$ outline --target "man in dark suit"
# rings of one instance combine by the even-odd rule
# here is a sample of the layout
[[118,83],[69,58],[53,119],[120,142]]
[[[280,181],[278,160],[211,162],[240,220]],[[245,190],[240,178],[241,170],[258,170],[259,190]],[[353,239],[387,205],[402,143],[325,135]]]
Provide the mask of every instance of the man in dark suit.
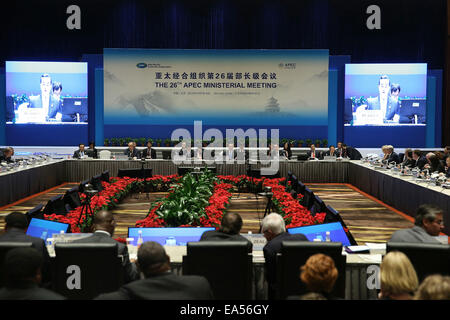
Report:
[[286,232],[284,220],[282,216],[276,213],[271,213],[264,218],[262,222],[262,228],[261,230],[268,243],[264,246],[263,251],[265,260],[266,272],[266,277],[269,288],[269,300],[273,300],[275,298],[277,273],[276,268],[276,259],[277,255],[281,250],[282,241],[307,241],[307,237],[302,234],[290,234]]
[[82,142],[80,145],[79,143],[79,149],[74,152],[73,157],[75,159],[81,159],[86,155],[88,155],[87,151],[85,150],[85,146]]
[[329,148],[329,150],[325,152],[324,156],[337,156],[335,149],[335,148],[332,144]]
[[401,163],[400,162],[400,159],[397,153],[394,152],[394,147],[391,145],[387,145],[386,148],[386,153],[385,158],[387,159],[383,161],[385,161],[388,163],[394,162],[397,164]]
[[425,204],[419,207],[415,217],[414,227],[409,229],[397,230],[391,237],[390,242],[422,243],[441,244],[435,237],[439,236],[440,232],[443,232],[444,228],[443,217],[443,210],[435,205]]
[[156,150],[152,148],[152,142],[150,141],[147,142],[147,147],[146,149],[142,151],[142,158],[149,159],[156,159]]
[[134,142],[130,142],[128,143],[128,147],[124,152],[124,154],[128,156],[130,158],[140,158],[140,153],[136,148],[136,146]]
[[416,167],[420,169],[422,171],[424,167],[426,163],[427,165],[427,160],[426,158],[419,149],[414,149],[413,152],[412,156],[415,161],[415,163],[414,167]]
[[[372,98],[367,98],[367,110],[382,110],[383,122],[385,122],[388,120],[393,120],[398,122],[399,104],[398,100],[395,99],[390,96],[390,81],[388,76],[384,75],[380,77],[378,86],[379,92],[379,96]],[[394,118],[395,114],[398,116]]]
[[50,267],[50,258],[44,240],[39,238],[27,235],[26,231],[28,227],[28,221],[26,215],[20,212],[13,212],[5,217],[5,231],[0,237],[0,242],[13,242],[24,243],[31,242],[33,247],[41,254],[44,260],[43,265],[43,282],[46,286],[51,280]]
[[112,212],[102,210],[96,213],[94,217],[93,223],[93,227],[94,233],[92,236],[74,241],[74,243],[118,243],[118,255],[122,257],[122,264],[124,272],[124,282],[127,283],[138,279],[139,275],[135,264],[130,262],[127,246],[122,243],[115,241],[112,237],[114,233],[115,227],[116,224]]
[[5,287],[0,289],[0,300],[64,300],[64,297],[52,291],[38,287],[42,279],[42,273],[41,271],[44,259],[40,253],[34,248],[13,248],[6,255],[3,264],[5,283]]
[[240,235],[240,231],[242,227],[243,223],[241,216],[237,213],[228,212],[223,215],[220,228],[219,230],[209,231],[204,232],[201,237],[199,241],[247,241],[248,252],[252,252],[253,243],[246,238]]
[[15,161],[11,159],[14,153],[14,151],[12,147],[8,147],[1,151],[0,152],[0,162],[14,163],[13,162]]
[[95,299],[102,300],[212,300],[213,296],[211,288],[207,279],[201,276],[178,276],[170,272],[170,259],[162,246],[158,243],[150,241],[145,243],[139,248],[137,264],[139,269],[144,275],[145,279],[142,279],[123,286],[116,292],[101,295]]
[[310,149],[307,153],[309,159],[321,159],[322,154],[321,153],[320,151],[316,151],[316,148],[314,144],[312,144],[310,145]]
[[244,144],[240,144],[239,147],[239,148],[236,152],[236,158],[238,162],[239,163],[245,163],[245,161],[249,160],[249,152],[244,148]]
[[92,141],[90,142],[89,143],[89,147],[86,151],[87,155],[92,158],[97,159],[98,157],[98,151],[95,147],[95,143]]

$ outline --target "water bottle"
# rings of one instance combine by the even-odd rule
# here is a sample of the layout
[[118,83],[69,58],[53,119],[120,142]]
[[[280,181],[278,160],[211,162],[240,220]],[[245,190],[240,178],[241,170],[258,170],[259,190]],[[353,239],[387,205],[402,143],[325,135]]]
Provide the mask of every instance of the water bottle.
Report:
[[137,246],[139,250],[140,247],[143,243],[142,230],[139,230],[138,232],[139,234],[137,242]]
[[327,231],[326,234],[326,242],[331,242],[330,235],[330,231]]
[[61,243],[65,243],[66,242],[64,234],[65,234],[64,230],[61,230],[60,233],[60,241]]

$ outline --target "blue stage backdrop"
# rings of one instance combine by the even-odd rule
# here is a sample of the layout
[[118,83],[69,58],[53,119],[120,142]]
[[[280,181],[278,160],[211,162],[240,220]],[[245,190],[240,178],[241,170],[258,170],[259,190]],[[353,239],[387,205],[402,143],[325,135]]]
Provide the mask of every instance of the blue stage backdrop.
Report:
[[104,49],[104,118],[106,137],[121,131],[121,126],[131,127],[140,136],[146,136],[149,131],[155,132],[154,126],[165,126],[172,128],[192,126],[195,120],[201,120],[204,125],[220,128],[240,128],[244,126],[258,129],[267,127],[280,128],[283,135],[283,127],[293,127],[300,133],[304,127],[318,127],[322,135],[316,138],[326,138],[328,121],[328,50],[180,50]]

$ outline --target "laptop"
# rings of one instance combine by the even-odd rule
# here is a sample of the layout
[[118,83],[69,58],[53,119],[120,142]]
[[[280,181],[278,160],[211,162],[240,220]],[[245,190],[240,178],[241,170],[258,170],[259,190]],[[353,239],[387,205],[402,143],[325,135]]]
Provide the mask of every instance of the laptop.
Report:
[[323,160],[334,161],[336,161],[336,156],[324,156]]
[[139,236],[139,231],[143,232],[142,233],[143,242],[153,241],[162,244],[160,245],[179,246],[186,246],[188,242],[195,242],[199,241],[201,237],[204,232],[209,231],[215,230],[215,227],[186,227],[170,228],[172,227],[164,228],[144,228],[128,227],[128,238],[133,238],[132,244],[136,246]]
[[47,220],[32,218],[29,225],[26,233],[27,235],[43,239],[45,241],[53,236],[53,234],[58,234],[63,230],[65,234],[69,228],[69,224],[63,223]]

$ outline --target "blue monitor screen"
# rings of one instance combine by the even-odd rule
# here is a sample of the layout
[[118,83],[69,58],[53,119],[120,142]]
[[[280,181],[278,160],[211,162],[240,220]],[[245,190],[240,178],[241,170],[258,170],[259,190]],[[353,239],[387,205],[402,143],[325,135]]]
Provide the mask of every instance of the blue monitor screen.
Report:
[[24,61],[6,61],[6,124],[50,124],[57,125],[70,124],[85,125],[88,121],[88,70],[86,62],[46,62]]
[[427,80],[427,63],[403,64],[345,64],[345,91],[344,114],[344,126],[407,126],[426,126]]
[[58,234],[62,231],[67,232],[69,226],[68,224],[52,221],[34,218],[32,218],[27,230],[26,234],[32,236],[40,238],[45,241],[47,238],[51,238],[53,234]]
[[335,223],[330,223],[315,225],[292,228],[288,228],[287,231],[291,234],[304,234],[310,242],[315,240],[313,239],[319,239],[322,241],[326,241],[326,232],[329,231],[330,233],[330,238],[331,242],[341,242],[345,246],[350,246],[351,244],[340,222],[333,222]]
[[139,230],[141,230],[143,239],[144,242],[151,241],[157,242],[161,244],[161,245],[184,246],[189,242],[195,242],[200,240],[202,234],[207,231],[216,230],[212,227],[182,227],[178,228],[128,228],[128,238],[134,238],[132,244],[137,246],[137,241],[139,237]]

